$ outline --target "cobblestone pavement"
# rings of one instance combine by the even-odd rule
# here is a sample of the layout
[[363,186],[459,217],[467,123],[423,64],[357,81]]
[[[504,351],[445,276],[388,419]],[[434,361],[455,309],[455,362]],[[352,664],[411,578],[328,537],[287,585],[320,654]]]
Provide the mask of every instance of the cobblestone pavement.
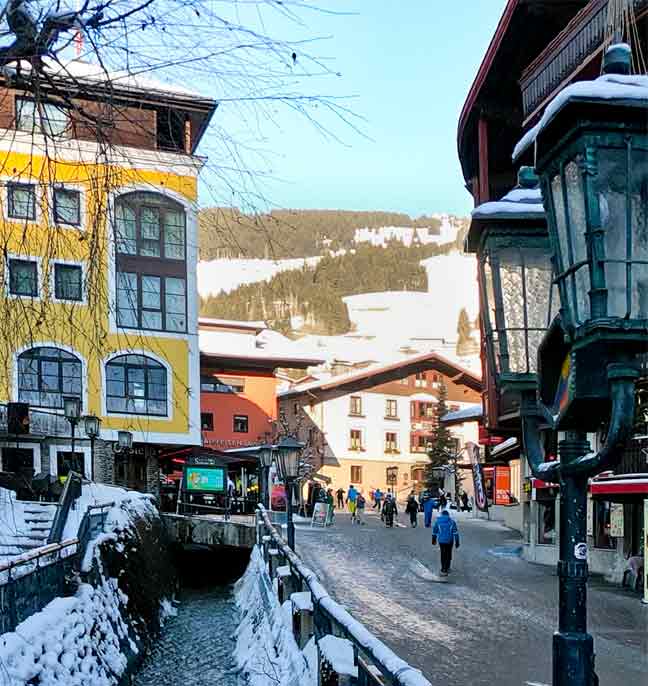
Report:
[[238,679],[232,671],[235,640],[234,632],[237,621],[237,616],[231,585],[208,590],[184,591],[177,616],[169,619],[151,654],[147,656],[141,668],[133,681],[133,686],[236,686]]
[[[335,525],[328,529],[297,526],[296,550],[317,573],[331,594],[404,659],[421,669],[433,684],[446,684],[515,686],[551,683],[551,640],[557,621],[557,579],[554,568],[529,564],[514,554],[521,540],[500,524],[459,516],[458,523],[462,539],[448,583],[434,582],[438,566],[438,549],[431,546],[430,529],[406,527],[386,529],[375,514],[365,516],[366,526],[351,526],[348,515],[336,515]],[[597,669],[602,686],[632,684],[648,686],[648,607],[642,606],[638,597],[593,579],[589,588],[589,625],[597,652]]]

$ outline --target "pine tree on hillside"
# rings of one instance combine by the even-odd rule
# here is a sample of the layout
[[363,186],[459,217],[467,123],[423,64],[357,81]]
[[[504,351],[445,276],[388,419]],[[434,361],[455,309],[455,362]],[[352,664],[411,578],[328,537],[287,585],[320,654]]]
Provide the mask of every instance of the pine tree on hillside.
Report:
[[447,403],[447,387],[442,383],[439,390],[438,401],[434,409],[435,428],[432,433],[431,441],[428,445],[427,454],[430,462],[426,469],[426,483],[429,488],[438,482],[434,476],[433,468],[447,465],[450,457],[454,455],[455,442],[448,427],[439,420],[448,412]]

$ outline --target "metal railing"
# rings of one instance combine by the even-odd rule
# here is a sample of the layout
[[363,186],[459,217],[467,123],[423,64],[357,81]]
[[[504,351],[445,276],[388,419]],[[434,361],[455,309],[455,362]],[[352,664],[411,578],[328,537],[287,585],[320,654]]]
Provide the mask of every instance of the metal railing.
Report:
[[18,624],[33,614],[41,610],[56,597],[67,595],[69,591],[69,581],[76,566],[79,540],[75,538],[59,543],[50,544],[0,565],[0,634],[14,630]]
[[[529,118],[536,110],[573,72],[601,49],[605,40],[608,8],[608,0],[592,0],[589,5],[583,8],[535,61],[527,68],[520,81],[522,90],[524,118]],[[648,7],[648,0],[634,0],[635,12],[642,17]]]
[[293,592],[309,591],[312,603],[313,634],[316,641],[328,635],[349,640],[353,646],[355,662],[358,671],[357,682],[360,686],[431,686],[429,681],[416,669],[399,657],[330,596],[318,578],[288,546],[271,522],[267,512],[263,506],[259,504],[257,512],[258,545],[262,545],[263,537],[270,537],[273,546],[278,550],[282,565],[289,566]]
[[75,472],[70,472],[66,480],[58,503],[56,512],[47,541],[49,543],[59,543],[61,540],[70,510],[78,498],[81,494],[82,483],[82,479],[81,475]]

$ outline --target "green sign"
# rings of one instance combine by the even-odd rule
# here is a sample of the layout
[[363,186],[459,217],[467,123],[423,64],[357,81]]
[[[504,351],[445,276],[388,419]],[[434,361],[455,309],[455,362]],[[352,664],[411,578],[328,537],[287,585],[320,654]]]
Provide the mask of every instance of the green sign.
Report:
[[225,492],[225,471],[223,467],[201,467],[187,466],[185,474],[185,489],[190,492],[196,492],[200,491],[211,492]]

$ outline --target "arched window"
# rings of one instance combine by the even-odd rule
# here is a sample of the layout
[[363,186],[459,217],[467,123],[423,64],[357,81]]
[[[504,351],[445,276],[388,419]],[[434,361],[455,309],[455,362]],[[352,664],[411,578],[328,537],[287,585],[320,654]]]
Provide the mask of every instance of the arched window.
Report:
[[164,366],[154,360],[143,355],[129,354],[114,358],[106,364],[106,404],[108,413],[148,415],[166,416],[167,412],[167,371]]
[[117,270],[116,279],[117,323],[120,327],[166,331],[185,332],[187,327],[186,320],[186,216],[183,206],[163,195],[147,192],[134,192],[119,197],[115,203],[115,235]]
[[25,351],[18,357],[18,400],[36,406],[63,409],[63,396],[71,396],[82,397],[82,363],[75,355],[60,349],[52,347],[37,347]]

